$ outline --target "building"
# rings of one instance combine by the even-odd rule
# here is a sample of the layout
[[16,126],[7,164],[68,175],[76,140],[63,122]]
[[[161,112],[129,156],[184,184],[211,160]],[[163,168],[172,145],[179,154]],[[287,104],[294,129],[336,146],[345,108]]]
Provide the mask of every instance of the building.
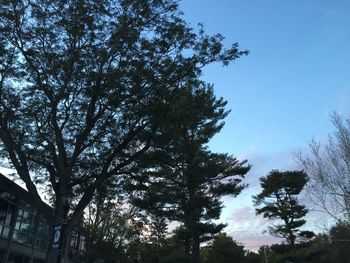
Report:
[[[44,262],[49,249],[49,225],[42,215],[38,211],[32,203],[30,195],[27,191],[12,181],[0,174],[0,263],[40,263]],[[86,254],[86,237],[80,233],[83,231],[73,231],[68,242],[68,250],[66,262],[84,262]]]

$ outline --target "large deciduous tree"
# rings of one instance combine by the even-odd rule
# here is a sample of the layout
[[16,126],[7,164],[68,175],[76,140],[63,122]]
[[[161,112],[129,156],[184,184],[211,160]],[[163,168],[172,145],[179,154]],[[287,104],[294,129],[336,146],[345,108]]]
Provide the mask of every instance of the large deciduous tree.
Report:
[[306,223],[304,217],[308,211],[305,206],[299,204],[297,197],[304,187],[308,180],[308,177],[306,173],[302,171],[291,171],[281,172],[273,169],[267,176],[259,178],[262,190],[259,194],[253,197],[255,205],[257,206],[256,211],[257,214],[262,214],[264,218],[275,219],[280,219],[284,223],[275,225],[269,229],[270,233],[278,237],[284,237],[293,250],[293,248],[297,237],[310,233],[302,231],[298,229]]
[[297,160],[307,172],[310,177],[310,181],[307,187],[307,198],[315,205],[315,209],[326,213],[339,222],[343,220],[350,222],[350,133],[350,119],[344,119],[339,114],[335,113],[330,117],[335,130],[333,134],[329,136],[328,142],[322,144],[314,140],[310,143],[309,150],[297,153]]
[[177,99],[171,112],[168,124],[158,139],[161,143],[155,144],[139,163],[138,167],[143,169],[135,173],[140,176],[129,177],[134,180],[130,183],[130,189],[137,190],[134,199],[135,204],[153,213],[181,223],[176,234],[183,238],[185,250],[194,263],[199,262],[200,243],[211,239],[224,228],[226,224],[217,224],[212,221],[220,217],[222,206],[221,197],[226,195],[237,196],[244,187],[240,182],[250,168],[245,160],[241,161],[236,158],[226,154],[213,153],[208,149],[207,144],[212,137],[223,128],[223,120],[228,113],[225,109],[226,102],[221,98],[214,97],[212,86],[191,86],[175,94],[183,99]]
[[[128,168],[133,161],[149,149],[158,133],[174,101],[174,92],[197,82],[202,68],[213,61],[227,64],[247,52],[240,52],[236,43],[230,49],[223,49],[221,35],[207,36],[201,27],[198,33],[194,32],[181,17],[176,0],[71,0],[2,0],[0,8],[0,155],[14,169],[25,184],[35,203],[51,224],[66,222],[63,244],[69,232],[82,216],[84,210],[92,199],[96,188],[110,178],[127,174]],[[44,182],[54,195],[54,210],[46,209],[36,187]],[[72,189],[76,195],[70,209],[68,218],[63,220],[65,212],[64,197]]]

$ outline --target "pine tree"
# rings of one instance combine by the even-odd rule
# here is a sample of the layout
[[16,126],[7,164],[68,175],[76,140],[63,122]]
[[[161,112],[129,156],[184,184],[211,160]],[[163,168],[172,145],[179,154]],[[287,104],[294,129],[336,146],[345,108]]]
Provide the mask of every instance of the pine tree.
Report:
[[297,237],[304,234],[305,232],[298,229],[307,222],[304,218],[308,211],[304,205],[300,205],[297,198],[298,194],[302,191],[308,180],[307,174],[302,171],[291,171],[281,172],[273,169],[267,176],[259,178],[262,189],[261,193],[253,197],[255,205],[258,206],[264,205],[261,207],[256,209],[256,214],[262,214],[264,218],[275,219],[279,219],[283,221],[283,223],[269,228],[271,234],[276,236],[285,238],[290,247],[293,249]]
[[145,167],[134,180],[132,189],[139,191],[139,197],[134,199],[135,203],[153,213],[164,216],[170,220],[181,222],[181,226],[177,230],[177,234],[183,239],[186,252],[191,256],[194,263],[199,262],[199,251],[200,243],[211,239],[224,228],[226,224],[217,224],[212,221],[219,218],[222,208],[221,196],[228,195],[237,196],[244,187],[240,182],[244,175],[248,172],[249,168],[245,161],[240,161],[236,158],[226,154],[213,153],[208,149],[207,144],[212,137],[223,128],[223,120],[228,113],[225,109],[226,102],[222,98],[218,99],[214,96],[212,86],[192,86],[179,92],[177,96],[182,97],[175,106],[166,129],[158,139],[164,143],[154,146],[140,165]]

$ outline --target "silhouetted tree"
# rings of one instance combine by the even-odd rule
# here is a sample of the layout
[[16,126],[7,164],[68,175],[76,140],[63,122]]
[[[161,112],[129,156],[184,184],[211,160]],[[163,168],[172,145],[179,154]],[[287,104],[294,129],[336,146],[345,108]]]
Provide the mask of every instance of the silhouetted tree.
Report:
[[[54,0],[2,0],[0,7],[0,154],[17,173],[25,184],[35,203],[51,224],[64,222],[63,247],[71,230],[82,216],[85,209],[92,199],[96,189],[110,178],[125,175],[132,162],[149,149],[173,102],[173,93],[191,83],[197,83],[203,67],[213,62],[221,62],[226,65],[247,52],[239,52],[237,43],[227,50],[223,48],[221,35],[207,36],[202,28],[196,34],[181,17],[176,0],[97,0],[76,1]],[[44,183],[54,196],[54,212],[46,208],[39,194],[37,186]],[[76,194],[74,203],[70,204],[68,218],[65,218],[66,211],[65,196],[72,190]]]
[[262,190],[259,194],[253,197],[254,199],[255,206],[263,206],[255,209],[257,214],[262,214],[264,218],[275,219],[280,219],[284,223],[270,227],[269,231],[273,235],[284,238],[293,250],[296,239],[299,235],[304,233],[298,229],[307,222],[303,219],[307,212],[307,210],[304,205],[299,205],[297,197],[302,190],[307,182],[308,178],[307,174],[302,171],[291,171],[281,172],[273,169],[267,176],[259,178]]
[[330,236],[332,241],[332,243],[330,247],[331,249],[329,254],[330,254],[329,262],[349,263],[350,261],[349,249],[350,243],[350,224],[347,222],[338,222],[335,226],[331,228],[330,232]]
[[207,255],[203,263],[245,263],[245,255],[246,253],[243,245],[240,244],[233,240],[232,237],[228,236],[224,233],[220,233],[219,235],[215,237],[213,241],[210,245],[206,247],[207,251]]
[[212,242],[208,245],[202,248],[201,249],[201,258],[203,263],[260,263],[261,257],[260,255],[251,251],[246,250],[243,245],[239,243],[225,233],[221,233],[216,236]]
[[325,234],[318,234],[318,235],[314,237],[314,239],[309,242],[309,244],[310,245],[298,252],[304,255],[304,260],[307,262],[318,263],[337,262],[341,262],[339,261],[334,261],[330,259],[330,253],[331,249],[329,241],[329,237]]
[[[147,218],[141,213],[139,209],[130,205],[119,187],[112,182],[104,185],[98,188],[92,201],[88,206],[85,213],[84,225],[88,238],[87,262],[95,262],[99,260],[103,260],[106,262],[115,262],[125,257],[125,252],[130,244],[138,242],[141,237],[145,227],[148,223]],[[109,249],[110,253],[106,253]]]
[[183,238],[186,252],[191,256],[194,263],[199,262],[199,251],[200,243],[211,239],[224,228],[225,224],[217,224],[212,221],[219,218],[222,207],[221,197],[225,195],[238,195],[245,185],[239,183],[250,168],[246,163],[226,154],[213,153],[208,150],[207,143],[223,126],[223,120],[227,114],[225,110],[226,101],[215,98],[211,87],[198,87],[192,86],[178,92],[176,95],[182,97],[174,105],[168,124],[159,140],[169,140],[167,144],[161,143],[152,147],[138,167],[143,167],[142,171],[137,172],[138,176],[131,177],[130,188],[138,191],[140,196],[134,198],[135,204],[146,209],[151,212],[182,223],[176,233]]

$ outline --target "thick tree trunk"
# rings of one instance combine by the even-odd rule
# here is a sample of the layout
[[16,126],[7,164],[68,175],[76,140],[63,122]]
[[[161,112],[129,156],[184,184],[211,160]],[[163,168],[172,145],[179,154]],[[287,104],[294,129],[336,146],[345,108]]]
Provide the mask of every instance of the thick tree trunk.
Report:
[[200,242],[198,233],[194,233],[193,238],[192,255],[192,263],[200,263]]
[[192,241],[191,244],[191,251],[192,263],[199,263],[200,261],[200,243],[198,231],[198,222],[197,209],[196,196],[196,192],[194,184],[194,179],[192,174],[191,173],[187,173],[187,184],[189,191],[189,206],[190,208],[188,212],[189,223],[188,227],[190,240]]
[[[68,212],[69,208],[69,204],[65,203],[64,198],[63,197],[65,193],[61,190],[60,195],[56,194],[56,198],[57,198],[55,206],[56,208],[56,214],[55,212],[56,217],[54,223],[55,224],[51,224],[50,231],[50,244],[47,255],[46,259],[46,263],[60,263],[64,262],[64,258],[67,251],[66,252],[67,245],[70,229],[69,221],[67,219]],[[54,233],[54,229],[55,225],[60,225],[61,228],[58,251],[53,251]]]
[[56,261],[56,256],[53,252],[52,250],[53,240],[53,225],[51,222],[50,226],[49,231],[50,236],[49,234],[49,244],[47,253],[45,263],[49,263],[51,262],[55,263]]
[[295,253],[295,242],[296,236],[291,232],[289,237],[290,241],[290,246],[292,253]]

